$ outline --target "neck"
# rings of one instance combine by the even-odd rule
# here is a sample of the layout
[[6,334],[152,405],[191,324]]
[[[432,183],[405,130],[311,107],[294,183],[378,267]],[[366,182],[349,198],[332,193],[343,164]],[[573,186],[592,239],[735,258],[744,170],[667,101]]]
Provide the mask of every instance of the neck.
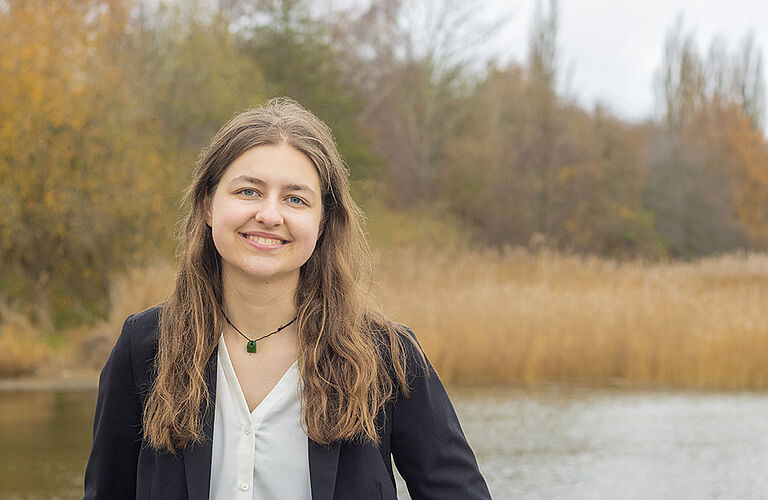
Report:
[[293,276],[278,280],[270,281],[255,280],[251,277],[234,272],[229,272],[226,268],[222,270],[223,304],[224,311],[231,321],[246,334],[257,335],[261,333],[267,333],[291,321],[296,314],[295,295],[298,284],[298,272]]

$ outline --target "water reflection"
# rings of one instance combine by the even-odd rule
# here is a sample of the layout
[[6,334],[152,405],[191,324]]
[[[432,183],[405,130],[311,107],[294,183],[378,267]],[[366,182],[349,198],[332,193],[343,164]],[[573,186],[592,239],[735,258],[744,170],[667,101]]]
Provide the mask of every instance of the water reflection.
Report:
[[[718,498],[762,499],[768,497],[768,394],[697,393],[548,387],[544,388],[452,389],[451,394],[462,423],[495,499],[685,499]],[[82,476],[90,445],[91,422],[95,400],[95,392],[46,392],[0,393],[0,499],[26,499],[81,498]]]
[[633,499],[768,498],[768,418],[768,395],[695,393],[573,388],[454,390],[453,396],[466,433],[476,452],[494,498],[569,499]]
[[0,485],[0,499],[29,499],[82,498],[82,476],[91,441],[91,427],[95,402],[95,392],[38,392],[0,393]]

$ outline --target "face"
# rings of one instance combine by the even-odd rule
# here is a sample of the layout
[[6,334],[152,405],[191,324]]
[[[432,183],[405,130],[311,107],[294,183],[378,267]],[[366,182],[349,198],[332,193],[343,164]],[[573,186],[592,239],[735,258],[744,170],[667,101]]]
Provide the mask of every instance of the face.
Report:
[[235,160],[225,171],[213,195],[207,202],[207,223],[212,229],[213,241],[222,259],[223,276],[239,276],[264,281],[284,279],[298,279],[299,269],[311,256],[319,235],[322,215],[322,203],[319,176],[313,163],[302,153],[287,144],[258,146],[249,150]]

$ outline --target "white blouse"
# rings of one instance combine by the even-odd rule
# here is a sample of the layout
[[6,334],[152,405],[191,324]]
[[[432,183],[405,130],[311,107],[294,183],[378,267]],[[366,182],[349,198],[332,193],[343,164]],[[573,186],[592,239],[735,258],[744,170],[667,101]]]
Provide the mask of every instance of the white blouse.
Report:
[[211,470],[210,498],[216,500],[246,499],[261,500],[311,500],[308,449],[308,439],[301,426],[301,413],[298,361],[292,365],[258,406],[250,413],[233,367],[222,334],[218,346],[217,380]]

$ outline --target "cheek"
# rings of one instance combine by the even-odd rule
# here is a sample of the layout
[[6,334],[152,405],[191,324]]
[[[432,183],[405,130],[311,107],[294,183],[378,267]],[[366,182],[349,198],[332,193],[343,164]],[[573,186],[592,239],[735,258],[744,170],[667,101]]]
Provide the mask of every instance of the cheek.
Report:
[[318,241],[321,234],[321,225],[316,217],[302,225],[302,232],[305,243],[304,247],[307,254],[307,259],[312,254],[317,246]]
[[242,224],[242,216],[234,209],[237,207],[225,207],[219,206],[214,209],[211,214],[210,221],[211,229],[214,243],[221,254],[221,246],[226,245],[237,236],[237,230]]
[[248,215],[245,211],[245,207],[238,203],[228,200],[218,200],[214,204],[211,211],[211,221],[213,229],[231,229],[235,226],[242,224],[244,220],[248,218]]

